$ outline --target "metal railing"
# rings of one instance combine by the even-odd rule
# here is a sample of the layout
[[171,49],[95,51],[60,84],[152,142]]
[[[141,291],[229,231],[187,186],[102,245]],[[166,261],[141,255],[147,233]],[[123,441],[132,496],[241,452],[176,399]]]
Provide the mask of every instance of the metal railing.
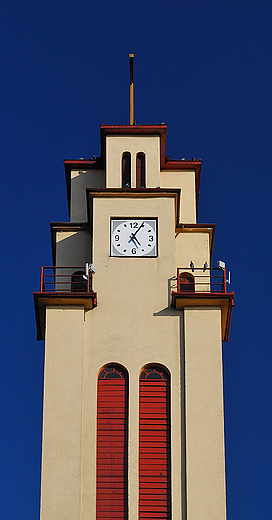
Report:
[[208,293],[227,293],[226,286],[227,281],[226,278],[226,269],[202,267],[200,268],[195,267],[193,268],[184,268],[178,268],[177,273],[176,288],[173,289],[178,293],[186,294],[195,293],[199,293],[203,292]]
[[[45,266],[41,268],[41,274],[40,293],[87,293],[92,292],[92,275],[86,266]],[[175,285],[172,288],[175,292],[184,294],[197,293],[226,293],[226,269],[197,267],[189,268],[184,267],[182,268],[177,268],[177,276]]]
[[92,280],[92,276],[89,270],[84,266],[45,266],[41,268],[41,274],[40,293],[88,293],[92,291],[91,284]]

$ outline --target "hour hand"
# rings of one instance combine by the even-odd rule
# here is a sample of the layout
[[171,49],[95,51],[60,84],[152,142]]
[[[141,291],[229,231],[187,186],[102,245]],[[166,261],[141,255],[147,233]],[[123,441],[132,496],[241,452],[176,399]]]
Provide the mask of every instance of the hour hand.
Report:
[[137,242],[139,246],[141,246],[140,242],[139,242],[134,233],[132,233],[130,237],[130,241],[131,239],[134,243]]
[[136,243],[137,241],[139,245],[140,245],[138,241],[133,235],[133,233],[129,238],[129,239],[128,243],[133,242],[133,243],[136,247],[137,248],[138,248],[137,243]]

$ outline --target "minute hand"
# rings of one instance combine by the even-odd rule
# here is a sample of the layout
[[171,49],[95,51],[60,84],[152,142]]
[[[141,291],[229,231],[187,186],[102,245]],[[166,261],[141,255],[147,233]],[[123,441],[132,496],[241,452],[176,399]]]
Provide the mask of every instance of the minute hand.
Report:
[[144,225],[144,223],[143,221],[139,228],[134,232],[136,233],[131,233],[131,235],[134,239],[136,235],[139,231]]

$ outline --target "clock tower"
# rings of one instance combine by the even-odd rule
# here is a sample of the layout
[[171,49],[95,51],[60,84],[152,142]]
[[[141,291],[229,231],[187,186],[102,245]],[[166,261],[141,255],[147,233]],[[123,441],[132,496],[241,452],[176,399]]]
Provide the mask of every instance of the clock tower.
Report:
[[45,359],[41,495],[41,520],[139,520],[226,520],[223,405],[222,342],[228,340],[234,295],[226,291],[226,276],[223,262],[212,268],[212,254],[215,224],[197,224],[197,215],[201,162],[165,159],[166,124],[157,125],[101,126],[101,156],[92,160],[65,160],[65,168],[70,222],[51,222],[53,266],[42,268],[40,291],[34,294],[38,339],[45,339]]

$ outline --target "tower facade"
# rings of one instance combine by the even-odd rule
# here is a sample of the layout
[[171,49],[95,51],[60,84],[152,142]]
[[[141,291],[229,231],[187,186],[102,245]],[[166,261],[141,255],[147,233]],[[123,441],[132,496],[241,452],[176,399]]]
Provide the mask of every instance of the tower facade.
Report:
[[41,498],[41,520],[138,519],[224,520],[226,515],[223,407],[222,342],[228,340],[234,293],[227,293],[224,265],[212,270],[211,263],[215,225],[196,223],[201,161],[174,161],[165,159],[166,124],[156,126],[101,126],[101,157],[93,160],[65,161],[65,165],[70,222],[51,223],[53,259],[53,268],[42,268],[40,292],[34,293],[38,338],[45,339],[44,399]]

